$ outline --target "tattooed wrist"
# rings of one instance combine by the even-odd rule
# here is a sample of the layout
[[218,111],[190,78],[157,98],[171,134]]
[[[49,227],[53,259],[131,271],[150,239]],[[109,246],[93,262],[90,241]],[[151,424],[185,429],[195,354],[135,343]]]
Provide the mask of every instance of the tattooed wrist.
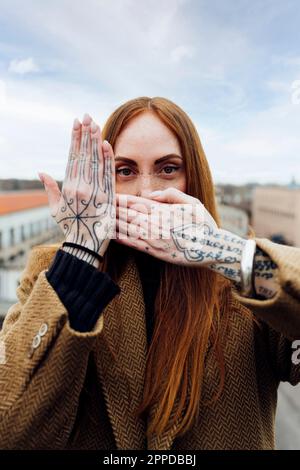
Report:
[[[241,278],[241,273],[240,264],[242,253],[246,240],[223,229],[217,229],[206,224],[201,225],[197,226],[185,226],[180,229],[173,230],[172,235],[178,250],[183,252],[186,259],[194,265],[201,264],[231,280],[237,287],[240,286]],[[191,230],[195,234],[191,236]]]
[[185,259],[190,262],[206,264],[209,267],[216,265],[234,265],[240,262],[243,247],[245,243],[245,240],[227,231],[220,229],[216,229],[205,223],[206,224],[191,224],[176,228],[171,230],[173,240],[178,250],[183,252]]
[[[253,270],[255,290],[255,297],[262,299],[268,299],[274,297],[278,289],[278,267],[268,256],[257,247],[254,259]],[[241,288],[241,280],[240,263],[238,268],[226,266],[226,265],[221,264],[219,265],[213,265],[209,267],[216,272],[223,274],[226,278],[230,279],[235,287],[239,291]]]
[[[269,299],[275,296],[278,289],[278,267],[268,256],[257,247],[254,259],[253,269],[255,292],[255,297],[262,299]],[[223,275],[227,278],[231,280],[233,284],[238,291],[241,289],[241,280],[240,261],[238,267],[234,265],[230,267],[225,264],[211,265],[210,269]]]
[[257,247],[254,262],[254,273],[255,289],[257,294],[265,298],[270,298],[274,297],[279,288],[278,275],[278,267],[276,263],[265,253],[261,249]]
[[256,278],[261,277],[261,278],[270,279],[274,277],[274,270],[278,268],[277,267],[276,263],[271,260],[263,251],[258,248],[257,248],[255,256],[254,269]]

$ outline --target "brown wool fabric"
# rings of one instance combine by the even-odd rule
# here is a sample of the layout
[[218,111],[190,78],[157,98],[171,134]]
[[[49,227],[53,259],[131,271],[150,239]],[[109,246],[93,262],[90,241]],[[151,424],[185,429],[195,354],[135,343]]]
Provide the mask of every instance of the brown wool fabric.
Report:
[[[146,422],[135,418],[133,411],[142,399],[147,347],[143,292],[135,261],[131,259],[118,283],[122,291],[105,308],[91,332],[77,332],[70,327],[66,309],[44,275],[60,245],[36,246],[31,252],[17,291],[18,301],[8,311],[0,336],[5,346],[6,360],[0,367],[0,449],[120,449],[179,450],[216,449],[274,449],[274,424],[279,381],[287,381],[293,385],[300,383],[300,366],[292,363],[292,341],[300,338],[300,249],[279,245],[262,238],[255,238],[258,246],[268,254],[279,267],[280,287],[276,296],[269,300],[245,299],[232,290],[230,308],[230,319],[225,351],[225,387],[218,401],[210,407],[202,408],[197,422],[184,436],[177,436],[178,422],[161,436],[146,437]],[[208,345],[206,354],[203,399],[208,401],[215,393],[218,386],[218,369],[214,355]],[[45,323],[48,327],[35,346],[32,350],[32,341]],[[249,310],[261,321],[261,329],[250,319]]]

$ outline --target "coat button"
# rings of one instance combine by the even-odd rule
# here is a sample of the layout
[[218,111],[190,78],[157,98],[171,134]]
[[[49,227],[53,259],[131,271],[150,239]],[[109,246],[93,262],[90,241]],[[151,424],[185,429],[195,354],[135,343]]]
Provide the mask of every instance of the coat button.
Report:
[[40,328],[39,330],[39,334],[41,337],[45,335],[46,334],[48,330],[48,326],[47,323],[43,323]]
[[39,346],[41,342],[41,338],[39,334],[37,334],[34,338],[32,344],[32,348],[35,349]]

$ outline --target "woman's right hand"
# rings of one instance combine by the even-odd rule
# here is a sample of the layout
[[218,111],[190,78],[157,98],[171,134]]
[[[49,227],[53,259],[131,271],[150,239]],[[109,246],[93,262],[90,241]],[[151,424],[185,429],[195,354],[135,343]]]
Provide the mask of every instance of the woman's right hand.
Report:
[[[86,247],[98,253],[103,255],[111,239],[115,234],[116,210],[115,185],[115,170],[113,149],[107,141],[102,142],[100,127],[94,123],[90,116],[86,114],[81,125],[79,119],[74,121],[68,162],[61,192],[56,181],[50,176],[44,173],[39,173],[40,178],[44,185],[47,193],[51,214],[65,235],[65,241],[72,242]],[[73,252],[74,248],[65,247],[65,251]]]

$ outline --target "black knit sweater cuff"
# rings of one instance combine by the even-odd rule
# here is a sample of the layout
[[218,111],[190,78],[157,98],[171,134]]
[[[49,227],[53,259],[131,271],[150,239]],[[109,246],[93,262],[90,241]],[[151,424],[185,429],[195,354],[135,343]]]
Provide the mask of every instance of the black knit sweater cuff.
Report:
[[112,299],[120,292],[120,288],[110,277],[107,273],[100,272],[92,265],[60,249],[59,249],[56,254],[54,259],[46,273],[46,278],[56,292],[68,311],[69,317],[69,322],[72,329],[82,332],[91,331],[95,325],[103,310]]

